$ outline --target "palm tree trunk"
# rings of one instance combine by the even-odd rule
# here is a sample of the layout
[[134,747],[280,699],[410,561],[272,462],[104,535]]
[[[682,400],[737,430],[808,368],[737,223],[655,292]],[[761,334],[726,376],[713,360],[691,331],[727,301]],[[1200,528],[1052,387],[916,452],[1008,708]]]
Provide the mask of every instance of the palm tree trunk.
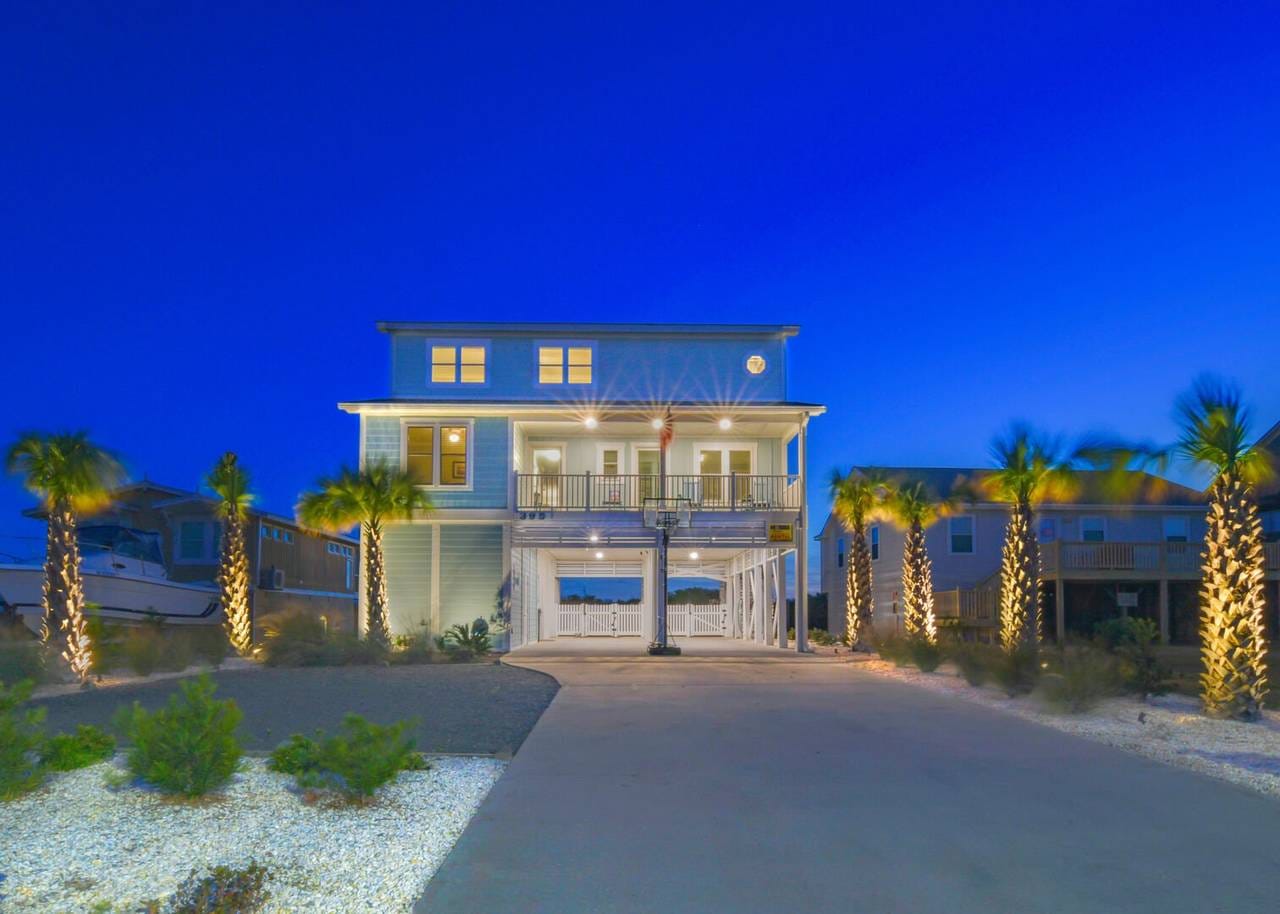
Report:
[[387,615],[387,594],[381,524],[376,522],[365,523],[365,537],[364,548],[365,552],[367,621],[365,637],[384,646],[389,644],[389,629]]
[[872,568],[865,526],[854,528],[846,575],[846,631],[850,648],[869,648],[869,642],[872,636],[871,628],[874,605],[872,590]]
[[937,629],[934,608],[931,566],[922,526],[917,522],[912,524],[905,539],[903,564],[903,593],[904,625],[908,637],[937,643]]
[[1201,604],[1202,702],[1209,716],[1254,719],[1259,715],[1267,692],[1263,536],[1257,505],[1247,484],[1235,475],[1224,473],[1211,486],[1202,572]]
[[1039,552],[1038,541],[1032,527],[1032,511],[1029,503],[1021,502],[1014,505],[1006,531],[1001,569],[1000,604],[1001,643],[1004,650],[1011,653],[1026,642],[1038,646],[1040,635],[1039,588]]
[[50,510],[47,525],[47,546],[44,566],[42,640],[47,644],[56,643],[72,671],[82,683],[88,680],[92,664],[92,645],[87,631],[84,610],[84,594],[80,563],[80,555],[76,533],[77,522],[75,514],[65,501],[59,501]]
[[240,657],[250,657],[253,651],[253,638],[250,599],[249,565],[245,543],[244,524],[240,511],[233,507],[224,519],[219,566],[217,577],[224,616],[224,625],[230,644]]

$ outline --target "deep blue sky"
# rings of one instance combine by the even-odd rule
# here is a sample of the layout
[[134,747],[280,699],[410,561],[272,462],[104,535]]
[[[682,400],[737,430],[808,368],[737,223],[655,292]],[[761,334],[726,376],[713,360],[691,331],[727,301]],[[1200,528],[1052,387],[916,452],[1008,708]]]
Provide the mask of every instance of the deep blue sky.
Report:
[[[814,477],[838,463],[983,463],[990,435],[1018,416],[1065,433],[1101,428],[1163,439],[1171,434],[1170,403],[1200,370],[1216,370],[1242,382],[1263,426],[1280,417],[1276,362],[1280,323],[1280,59],[1274,6],[1111,3],[782,5],[743,13],[743,5],[408,5],[399,13],[213,4],[183,12],[174,4],[6,4],[0,36],[0,175],[3,438],[23,428],[84,427],[126,456],[135,474],[190,487],[224,449],[235,449],[255,472],[265,506],[285,512],[308,481],[356,455],[356,420],[335,410],[335,401],[386,393],[387,358],[375,319],[794,321],[805,328],[793,347],[792,395],[831,406],[812,427]],[[9,480],[0,487],[0,534],[40,532],[16,516],[29,499]]]

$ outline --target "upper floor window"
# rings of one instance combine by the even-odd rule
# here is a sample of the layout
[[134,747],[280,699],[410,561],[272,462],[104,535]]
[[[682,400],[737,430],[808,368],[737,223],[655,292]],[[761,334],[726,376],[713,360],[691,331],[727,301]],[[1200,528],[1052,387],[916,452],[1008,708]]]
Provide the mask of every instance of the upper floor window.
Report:
[[874,525],[869,528],[868,534],[869,538],[869,548],[871,559],[874,561],[879,559],[880,555],[880,531],[878,526]]
[[454,420],[437,423],[413,423],[405,427],[403,464],[407,473],[421,486],[463,487],[468,485],[470,476],[470,449],[471,425]]
[[1056,520],[1053,518],[1041,518],[1039,525],[1039,539],[1041,543],[1051,543],[1055,541],[1057,537],[1057,531]]
[[483,345],[435,344],[430,346],[431,366],[431,383],[436,384],[482,384],[486,382],[487,348]]
[[540,384],[560,384],[589,385],[593,383],[593,375],[594,345],[538,345],[538,380]]
[[1184,543],[1189,541],[1189,519],[1184,516],[1171,516],[1163,518],[1163,534],[1166,542],[1175,543]]
[[178,526],[176,541],[176,560],[182,563],[208,563],[217,561],[220,546],[221,526],[218,522],[192,521],[182,521]]
[[837,567],[843,567],[845,563],[845,540],[842,538],[837,538]]
[[1280,511],[1267,511],[1262,513],[1261,517],[1264,539],[1268,542],[1274,542],[1280,539]]
[[1087,516],[1080,519],[1081,539],[1085,542],[1102,542],[1106,541],[1105,519],[1097,516]]
[[972,554],[974,550],[974,524],[972,516],[949,517],[949,551],[953,554]]

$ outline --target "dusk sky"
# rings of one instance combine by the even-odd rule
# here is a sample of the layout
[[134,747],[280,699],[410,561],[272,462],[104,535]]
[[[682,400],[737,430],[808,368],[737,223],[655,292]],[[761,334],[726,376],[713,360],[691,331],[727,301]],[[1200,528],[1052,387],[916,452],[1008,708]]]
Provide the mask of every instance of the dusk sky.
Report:
[[[830,407],[812,426],[813,526],[825,517],[825,476],[836,463],[983,465],[991,436],[1017,417],[1062,434],[1101,429],[1160,440],[1173,436],[1172,401],[1203,370],[1238,380],[1253,406],[1258,433],[1280,418],[1280,37],[1274,5],[1110,3],[779,5],[772,9],[682,4],[408,5],[399,12],[280,6],[7,3],[0,35],[3,338],[1,437],[27,429],[83,428],[124,456],[133,475],[189,488],[229,448],[253,471],[263,507],[288,513],[301,488],[356,455],[357,423],[336,402],[387,394],[388,358],[376,320],[754,321],[802,325],[791,351],[791,396]],[[12,478],[0,483],[0,536],[41,535],[17,513],[32,502]]]

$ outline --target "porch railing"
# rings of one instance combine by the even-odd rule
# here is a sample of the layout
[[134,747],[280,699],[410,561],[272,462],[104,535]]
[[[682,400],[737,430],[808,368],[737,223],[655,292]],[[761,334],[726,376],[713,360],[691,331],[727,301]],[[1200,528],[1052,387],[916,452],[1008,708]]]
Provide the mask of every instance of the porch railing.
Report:
[[993,624],[997,617],[998,591],[983,589],[960,589],[934,592],[935,612],[939,618],[951,618],[978,624]]
[[641,510],[647,498],[661,496],[687,498],[693,511],[763,511],[800,509],[802,496],[798,475],[698,474],[668,474],[664,490],[657,475],[547,474],[516,473],[516,511],[606,511]]
[[[1177,575],[1195,575],[1199,572],[1201,544],[1197,542],[1058,542],[1043,545],[1041,549],[1041,572],[1047,574],[1129,572],[1157,575],[1161,572]],[[1280,554],[1269,548],[1267,552],[1267,566],[1274,569]]]

